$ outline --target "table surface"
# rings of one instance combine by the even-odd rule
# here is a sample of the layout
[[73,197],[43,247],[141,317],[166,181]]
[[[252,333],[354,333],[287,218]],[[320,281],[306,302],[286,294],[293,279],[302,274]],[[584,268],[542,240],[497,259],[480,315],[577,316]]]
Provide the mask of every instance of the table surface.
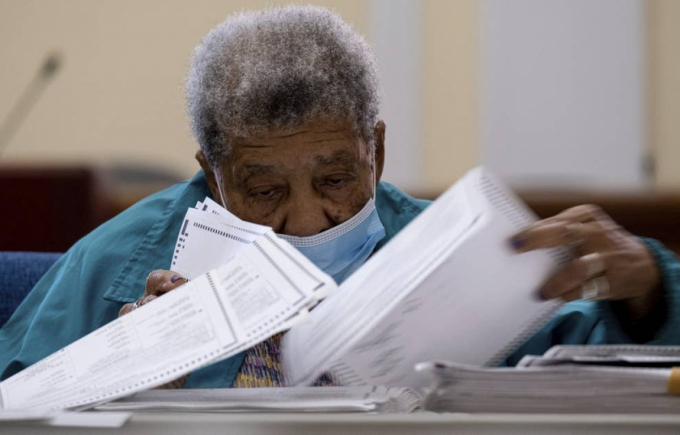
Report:
[[398,415],[326,414],[253,414],[150,412],[134,414],[124,427],[117,429],[104,429],[61,427],[50,427],[34,423],[0,423],[1,434],[82,434],[86,433],[157,434],[169,435],[176,434],[202,435],[207,434],[273,434],[282,435],[322,433],[328,435],[349,433],[353,435],[371,434],[375,435],[428,434],[563,434],[583,433],[600,434],[631,434],[636,433],[675,434],[680,433],[680,415],[578,415],[562,414],[558,415],[538,414],[444,414],[422,413]]

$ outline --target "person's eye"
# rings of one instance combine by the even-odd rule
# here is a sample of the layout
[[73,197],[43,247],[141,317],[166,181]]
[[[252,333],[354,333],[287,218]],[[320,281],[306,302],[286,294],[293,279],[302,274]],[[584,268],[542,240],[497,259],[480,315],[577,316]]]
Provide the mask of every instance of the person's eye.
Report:
[[264,188],[253,189],[250,193],[250,197],[260,200],[270,200],[278,198],[281,193],[280,189],[273,187],[262,187]]
[[345,176],[331,176],[325,178],[324,183],[327,187],[334,188],[338,188],[343,186],[346,185],[349,180],[349,177]]

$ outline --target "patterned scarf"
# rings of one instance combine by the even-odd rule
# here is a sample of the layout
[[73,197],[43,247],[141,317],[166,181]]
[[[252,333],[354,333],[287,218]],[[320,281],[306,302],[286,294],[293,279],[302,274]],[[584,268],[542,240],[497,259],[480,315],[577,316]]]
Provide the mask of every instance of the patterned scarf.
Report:
[[[284,333],[279,333],[249,349],[247,352],[241,367],[232,385],[232,388],[252,388],[275,387],[285,387],[285,382],[281,360],[280,344]],[[340,385],[339,381],[329,374],[323,374],[316,382],[313,386],[336,386]]]

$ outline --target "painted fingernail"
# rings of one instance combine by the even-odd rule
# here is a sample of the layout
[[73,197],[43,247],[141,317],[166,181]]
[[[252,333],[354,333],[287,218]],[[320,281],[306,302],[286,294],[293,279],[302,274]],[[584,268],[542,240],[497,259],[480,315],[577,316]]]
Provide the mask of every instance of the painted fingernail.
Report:
[[177,282],[178,280],[182,279],[181,277],[177,275],[173,275],[170,280],[173,283]]
[[525,241],[523,238],[519,237],[513,237],[510,242],[513,248],[516,249],[520,249],[525,246]]

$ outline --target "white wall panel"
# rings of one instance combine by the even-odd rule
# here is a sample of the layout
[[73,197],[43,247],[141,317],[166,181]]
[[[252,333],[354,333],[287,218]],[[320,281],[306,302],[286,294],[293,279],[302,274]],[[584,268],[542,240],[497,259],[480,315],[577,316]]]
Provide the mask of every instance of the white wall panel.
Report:
[[481,53],[481,124],[482,160],[515,185],[539,187],[554,185],[602,188],[638,186],[644,184],[643,161],[646,148],[645,93],[645,27],[644,6],[641,0],[482,0],[480,11]]
[[380,113],[387,126],[386,139],[386,160],[383,180],[391,182],[406,190],[421,187],[422,148],[420,143],[422,136],[421,130],[422,108],[421,99],[423,90],[421,81],[422,55],[422,37],[421,33],[422,3],[412,0],[370,0],[369,40],[374,48],[380,70],[380,78],[383,91],[383,102]]

